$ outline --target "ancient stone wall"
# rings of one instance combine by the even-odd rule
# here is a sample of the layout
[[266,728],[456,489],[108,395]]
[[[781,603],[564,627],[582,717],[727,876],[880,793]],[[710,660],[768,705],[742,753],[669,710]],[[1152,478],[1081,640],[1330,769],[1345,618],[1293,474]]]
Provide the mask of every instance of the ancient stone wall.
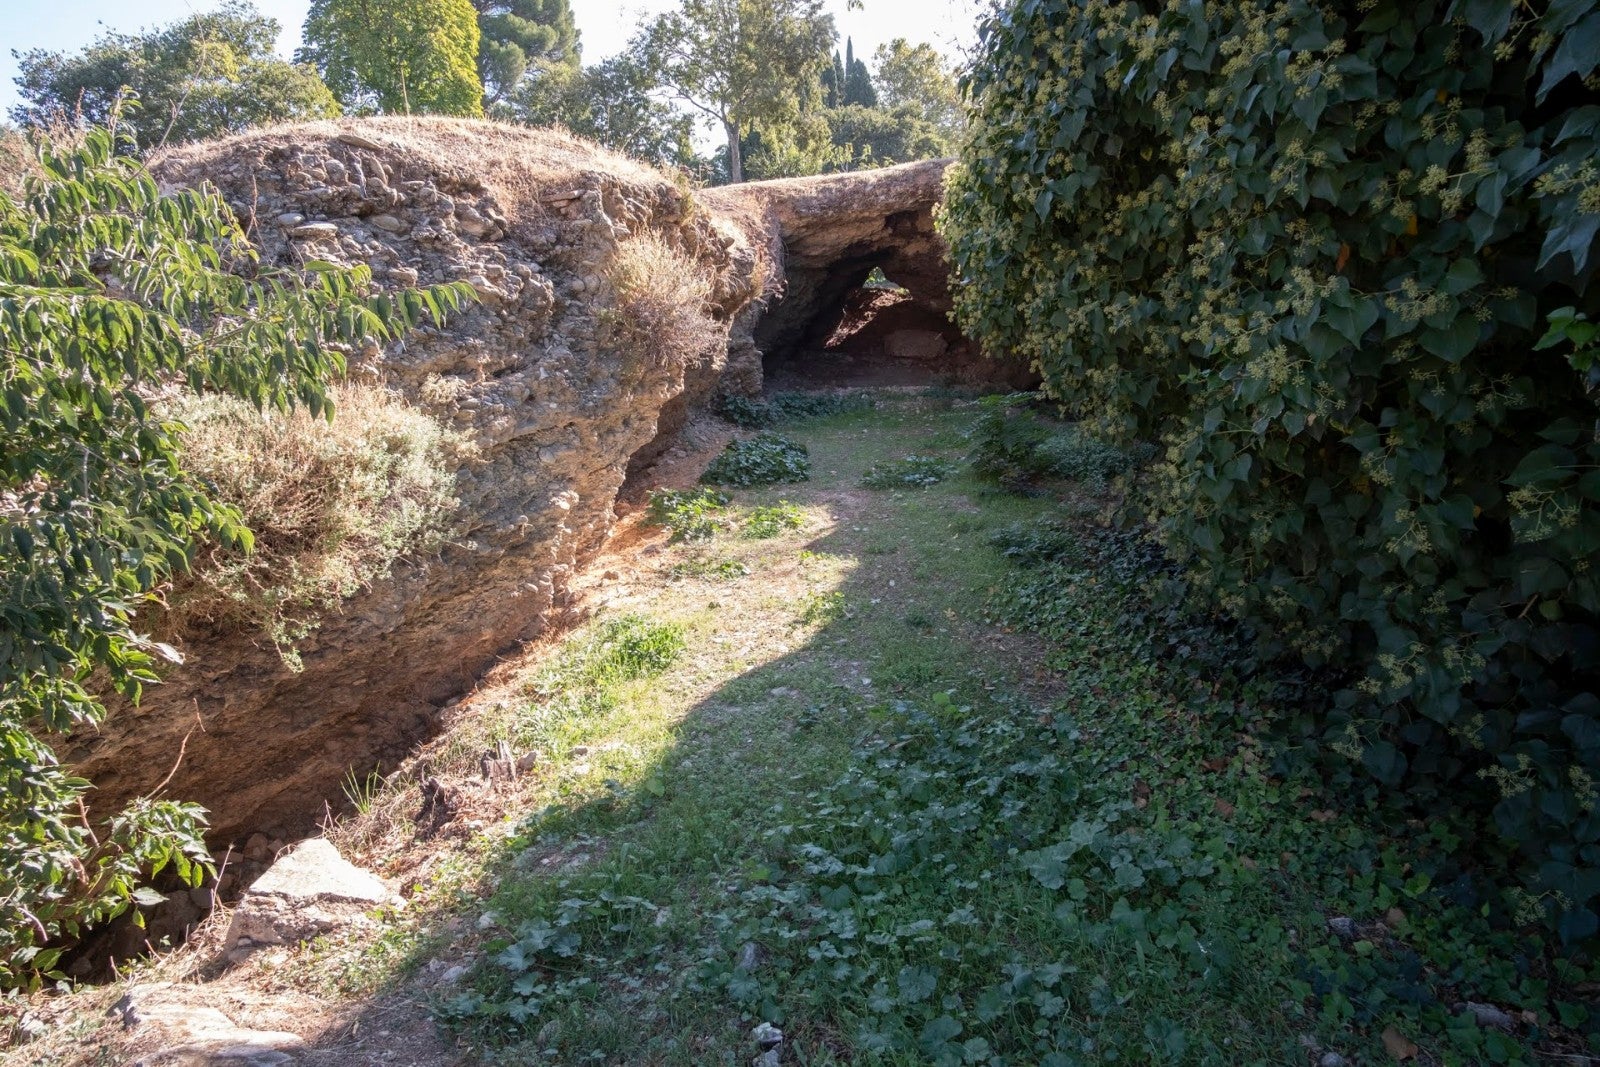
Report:
[[[609,534],[616,496],[629,471],[668,446],[675,431],[716,392],[759,393],[763,346],[782,345],[881,264],[931,308],[948,307],[941,246],[931,224],[944,163],[694,193],[681,181],[560,134],[465,120],[364,119],[284,127],[174,150],[153,162],[158,179],[172,187],[212,182],[234,208],[269,265],[291,266],[313,259],[370,266],[377,286],[393,289],[452,280],[469,281],[481,299],[442,328],[422,328],[387,349],[353,354],[351,372],[379,379],[470,437],[478,458],[460,472],[457,533],[440,556],[412,561],[350,600],[299,646],[304,670],[292,671],[264,635],[227,629],[186,635],[187,662],[134,708],[116,708],[98,734],[76,738],[67,759],[97,786],[95,806],[106,812],[160,783],[181,748],[185,755],[165,791],[209,807],[218,844],[256,832],[289,839],[313,826],[348,771],[392,766],[436,726],[440,708],[503,654],[561,620],[569,579]],[[711,312],[726,339],[686,362],[664,365],[630,357],[607,324],[617,305],[609,273],[622,243],[649,230],[689,254],[714,281]]]
[[311,824],[348,769],[392,764],[433,728],[442,702],[467,688],[500,653],[546,628],[562,611],[567,578],[604,539],[630,458],[657,438],[662,409],[687,392],[703,396],[713,387],[727,354],[721,346],[688,365],[656,366],[610,344],[603,319],[614,298],[607,272],[621,242],[648,228],[690,252],[716,280],[714,314],[727,325],[756,298],[754,253],[744,233],[695,208],[689,191],[659,173],[560,136],[482,123],[390,119],[304,125],[184,148],[155,161],[164,184],[214,183],[246,223],[267,264],[290,265],[313,259],[370,264],[377,285],[390,289],[459,279],[471,282],[481,300],[440,329],[422,328],[387,350],[356,354],[355,373],[378,377],[471,437],[479,457],[459,475],[460,510],[457,534],[440,557],[415,561],[352,599],[300,645],[304,669],[293,673],[263,634],[226,631],[187,636],[188,662],[134,708],[116,708],[99,734],[79,739],[68,760],[97,785],[96,804],[106,810],[158,783],[187,736],[185,758],[166,791],[209,807],[219,840],[258,830],[285,837]]

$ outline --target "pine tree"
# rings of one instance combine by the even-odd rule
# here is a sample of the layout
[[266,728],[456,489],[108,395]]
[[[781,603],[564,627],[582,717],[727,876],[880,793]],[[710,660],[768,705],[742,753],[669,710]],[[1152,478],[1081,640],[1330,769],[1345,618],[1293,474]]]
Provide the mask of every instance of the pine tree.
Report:
[[839,52],[835,48],[831,65],[824,67],[820,76],[823,93],[824,106],[831,109],[841,105],[845,81],[845,66]]
[[328,86],[347,108],[388,113],[482,116],[483,90],[477,70],[480,35],[473,0],[312,0],[303,33],[305,44],[297,58],[315,64]]
[[480,40],[477,61],[486,103],[492,105],[507,101],[527,80],[540,77],[553,68],[563,68],[575,72],[580,63],[580,42],[569,0],[471,0],[477,11]]
[[870,73],[865,63],[855,58],[853,52],[853,43],[847,38],[845,65],[841,101],[843,106],[858,105],[869,108],[877,106],[878,98]]

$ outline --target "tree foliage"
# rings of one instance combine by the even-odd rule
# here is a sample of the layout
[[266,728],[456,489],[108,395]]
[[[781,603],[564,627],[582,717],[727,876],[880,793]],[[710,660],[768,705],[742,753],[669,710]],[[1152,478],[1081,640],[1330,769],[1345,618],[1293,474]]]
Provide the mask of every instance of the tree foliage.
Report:
[[218,503],[183,468],[177,425],[163,420],[151,406],[156,392],[175,384],[242,397],[259,408],[331,414],[328,381],[344,367],[338,346],[385,338],[466,298],[461,286],[369,296],[367,271],[311,262],[304,274],[262,271],[225,202],[212,190],[163,195],[138,165],[115,154],[111,135],[94,130],[79,150],[58,153],[45,146],[21,201],[0,193],[0,701],[0,984],[9,985],[52,970],[57,951],[44,946],[148,899],[140,879],[170,867],[193,885],[204,868],[203,813],[192,805],[149,796],[93,824],[83,805],[88,784],[58,765],[48,738],[100,722],[105,710],[96,694],[110,690],[134,701],[176,652],[139,634],[136,614],[168,577],[185,568],[200,535],[246,550],[252,537],[233,508]]
[[845,150],[848,156],[834,169],[847,170],[944,157],[954,152],[954,144],[945,131],[926,122],[915,109],[904,106],[892,108],[851,105],[830,110],[826,114],[833,142]]
[[1600,453],[1594,399],[1575,370],[1597,311],[1600,219],[1600,8],[1591,0],[1524,5],[1498,0],[1169,4],[1011,0],[987,20],[971,88],[976,117],[944,209],[960,323],[990,350],[1035,361],[1049,391],[1116,441],[1161,441],[1148,499],[1166,542],[1224,608],[1257,624],[1269,643],[1347,672],[1352,681],[1327,714],[1321,745],[1351,756],[1385,787],[1448,781],[1452,802],[1485,796],[1506,855],[1525,882],[1524,918],[1543,914],[1572,942],[1600,930],[1600,696]]
[[298,58],[314,64],[345,108],[394,114],[435,114],[477,117],[483,114],[483,86],[478,77],[479,38],[478,13],[471,0],[312,0],[303,31],[304,44]]
[[280,24],[262,15],[246,0],[228,0],[215,11],[192,16],[159,30],[136,35],[106,34],[76,54],[35,49],[18,55],[20,72],[16,80],[22,102],[10,111],[14,122],[43,128],[65,119],[96,127],[105,124],[130,89],[141,106],[121,111],[120,120],[141,147],[213,137],[272,122],[338,115],[339,105],[311,67],[284,62],[273,53]]
[[520,90],[526,90],[525,83],[576,71],[580,63],[579,37],[569,0],[471,0],[477,11],[480,38],[477,61],[486,104],[491,107],[511,99]]
[[745,178],[740,139],[755,126],[779,127],[795,118],[802,109],[802,93],[820,93],[818,78],[835,35],[832,17],[822,13],[822,0],[683,0],[681,7],[648,23],[629,49],[656,80],[726,135],[729,179],[737,183]]
[[692,143],[693,118],[651,95],[656,85],[650,73],[628,52],[586,68],[551,68],[536,81],[529,82],[509,103],[508,113],[520,121],[536,125],[560,125],[616,151],[660,165],[689,166],[696,161]]
[[847,38],[844,66],[844,77],[839,98],[840,106],[856,106],[871,108],[878,106],[878,95],[871,75],[865,63],[855,57],[852,40]]
[[910,44],[906,38],[896,38],[877,49],[874,56],[876,70],[874,78],[881,106],[892,111],[908,110],[923,123],[934,129],[953,146],[965,126],[965,114],[956,77],[945,57],[927,43]]
[[820,73],[824,105],[830,109],[851,106],[872,108],[878,105],[878,93],[871,74],[865,63],[854,56],[853,39],[847,38],[844,54],[836,50],[832,54],[831,63],[823,67]]

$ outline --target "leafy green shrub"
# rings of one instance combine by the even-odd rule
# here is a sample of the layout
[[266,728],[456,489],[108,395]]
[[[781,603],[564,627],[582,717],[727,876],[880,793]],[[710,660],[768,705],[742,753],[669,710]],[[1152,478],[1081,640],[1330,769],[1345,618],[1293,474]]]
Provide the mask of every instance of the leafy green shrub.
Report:
[[1256,623],[1269,644],[1355,673],[1324,739],[1390,787],[1445,781],[1456,804],[1487,793],[1507,865],[1518,866],[1527,889],[1524,917],[1544,915],[1572,942],[1600,931],[1600,675],[1600,573],[1600,453],[1594,400],[1573,368],[1581,358],[1566,330],[1539,356],[1540,322],[1561,309],[1595,319],[1600,291],[1588,284],[1600,218],[1600,117],[1594,72],[1600,60],[1600,13],[1594,0],[1520,7],[1503,1],[1151,5],[1012,0],[990,17],[970,84],[976,116],[941,217],[959,283],[953,287],[959,321],[988,351],[1020,353],[1038,363],[1047,391],[1116,444],[1160,440],[1148,503],[1164,543],[1234,616]]
[[332,421],[302,413],[262,413],[241,399],[222,395],[188,396],[163,408],[183,426],[180,435],[184,468],[209,486],[215,499],[237,508],[256,540],[248,555],[214,543],[204,545],[190,574],[179,579],[169,597],[165,627],[181,635],[197,618],[260,627],[295,666],[294,643],[316,628],[323,614],[364,586],[387,575],[401,557],[437,549],[447,535],[455,506],[454,473],[468,446],[461,437],[380,387],[344,383],[334,391],[338,412]]
[[805,447],[776,434],[764,433],[752,439],[732,442],[701,476],[701,482],[745,488],[802,481],[809,479],[810,463]]
[[1097,492],[1105,489],[1110,479],[1129,470],[1134,462],[1130,454],[1084,434],[1077,427],[1064,427],[1043,419],[1033,409],[1038,394],[1021,393],[987,397],[981,401],[982,411],[970,434],[973,468],[979,475],[1016,488],[1050,477],[1076,481]]
[[725,493],[706,487],[693,489],[673,490],[658,490],[651,493],[647,509],[647,517],[651,523],[667,527],[671,531],[671,543],[710,540],[725,523],[712,514],[728,506],[730,499]]
[[879,461],[872,464],[864,473],[861,484],[866,488],[883,489],[924,488],[938,483],[953,473],[956,468],[954,464],[936,457],[909,455],[898,461]]
[[117,156],[112,135],[96,130],[69,151],[42,145],[21,199],[0,192],[0,339],[5,387],[0,390],[0,585],[5,623],[0,639],[0,986],[31,984],[53,971],[59,952],[45,943],[76,940],[86,926],[115,916],[150,897],[141,880],[167,868],[196,885],[208,858],[202,841],[203,813],[192,804],[144,797],[93,826],[82,800],[90,785],[58,764],[47,737],[95,727],[106,711],[95,693],[109,689],[132,701],[177,652],[135,631],[133,617],[188,560],[197,539],[248,550],[252,539],[239,513],[183,468],[180,428],[154,411],[148,398],[165,384],[236,395],[262,410],[326,412],[331,382],[343,370],[340,348],[388,338],[467,299],[465,285],[369,296],[369,271],[310,262],[305,273],[262,270],[227,204],[212,190],[189,190],[165,196],[136,161]]
[[1082,536],[1071,527],[1059,522],[1049,520],[1012,524],[995,531],[990,536],[989,541],[1004,557],[1022,567],[1031,568],[1060,560],[1077,548]]
[[792,392],[775,394],[769,402],[777,422],[796,422],[873,410],[876,405],[875,399],[869,394],[861,392],[847,393],[813,393]]
[[798,530],[804,525],[805,513],[797,506],[787,501],[780,501],[777,505],[761,506],[752,510],[744,525],[744,536],[750,539],[770,539],[788,531]]
[[812,393],[790,392],[775,394],[765,401],[739,396],[722,396],[717,402],[716,410],[720,415],[739,426],[749,429],[761,429],[785,422],[797,422],[843,414],[872,410],[876,401],[867,393]]
[[760,429],[768,427],[775,421],[771,406],[765,401],[737,395],[724,395],[717,399],[715,407],[716,413],[738,426],[747,429]]

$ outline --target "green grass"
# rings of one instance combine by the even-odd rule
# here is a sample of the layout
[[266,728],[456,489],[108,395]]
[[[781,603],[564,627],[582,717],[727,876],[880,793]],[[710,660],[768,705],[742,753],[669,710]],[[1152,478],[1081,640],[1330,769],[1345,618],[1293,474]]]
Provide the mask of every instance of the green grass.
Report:
[[649,522],[668,528],[673,543],[710,540],[723,526],[723,520],[718,513],[730,502],[726,494],[708,487],[684,490],[660,490],[651,493],[647,508]]
[[865,487],[875,489],[905,489],[924,488],[942,481],[957,469],[958,464],[947,460],[929,456],[909,455],[898,461],[881,461],[873,464],[863,475],[861,484]]
[[779,536],[786,532],[800,529],[804,525],[805,515],[801,508],[785,500],[774,504],[754,507],[746,519],[743,529],[744,536],[751,539],[762,540]]
[[[749,1063],[752,1026],[767,1020],[784,1029],[786,1063],[1275,1064],[1315,1062],[1306,1039],[1358,1062],[1386,1062],[1380,1036],[1391,1027],[1441,1064],[1532,1062],[1532,1046],[1582,1052],[1596,1024],[1573,988],[1593,976],[1549,961],[1536,941],[1512,931],[1464,873],[1442,864],[1444,825],[1414,825],[1310,774],[1281,730],[1277,679],[1245,669],[1243,647],[1230,633],[1154,610],[1143,593],[1168,573],[1136,537],[1097,531],[1050,498],[996,494],[964,472],[910,492],[860,493],[861,478],[882,454],[956,459],[974,410],[909,411],[884,405],[817,419],[789,431],[811,456],[811,482],[734,494],[732,509],[793,508],[805,518],[765,539],[719,538],[715,568],[735,562],[753,576],[740,582],[664,581],[619,621],[603,617],[572,636],[504,729],[553,756],[537,802],[482,853],[496,889],[467,914],[489,913],[468,987],[437,999],[438,1015],[498,1062]],[[1469,1000],[1534,1014],[1509,1035],[1468,1022],[1455,1005]],[[666,571],[712,557],[674,546]]]

